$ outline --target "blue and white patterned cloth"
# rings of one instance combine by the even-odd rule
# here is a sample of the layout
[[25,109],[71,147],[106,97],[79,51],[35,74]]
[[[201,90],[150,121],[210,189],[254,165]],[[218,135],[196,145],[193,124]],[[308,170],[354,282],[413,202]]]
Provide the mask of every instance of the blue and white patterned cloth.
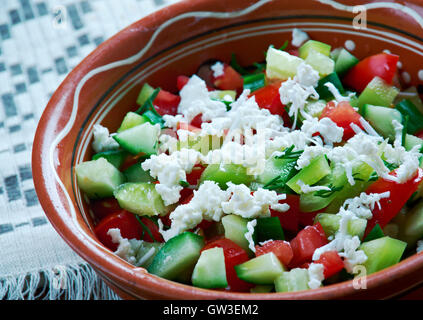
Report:
[[0,268],[0,299],[36,299],[40,298],[55,299],[117,299],[116,295],[100,280],[89,266],[71,250],[57,234],[46,218],[35,193],[31,170],[31,150],[37,123],[51,95],[66,76],[80,61],[106,39],[133,22],[164,6],[178,1],[175,0],[0,0]]

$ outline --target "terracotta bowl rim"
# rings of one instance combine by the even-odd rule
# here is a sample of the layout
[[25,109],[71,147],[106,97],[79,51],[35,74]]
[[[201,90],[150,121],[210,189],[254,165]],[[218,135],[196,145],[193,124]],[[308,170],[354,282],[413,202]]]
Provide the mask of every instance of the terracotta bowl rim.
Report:
[[[133,295],[133,291],[127,290],[124,285],[134,289],[140,286],[146,288],[151,286],[158,295],[162,292],[168,291],[175,299],[183,298],[187,296],[192,300],[196,296],[201,299],[246,299],[250,300],[259,299],[326,299],[341,298],[355,292],[352,280],[325,286],[321,288],[298,292],[284,293],[236,293],[203,289],[171,281],[149,274],[142,268],[136,268],[106,249],[102,250],[93,246],[87,246],[84,240],[85,235],[81,234],[73,226],[67,225],[63,215],[55,206],[54,199],[50,199],[48,187],[44,182],[49,176],[40,162],[46,126],[49,120],[47,116],[57,108],[57,103],[65,92],[73,91],[78,83],[74,81],[82,74],[86,74],[92,67],[88,66],[100,57],[99,53],[116,44],[129,33],[146,23],[151,23],[157,19],[164,21],[176,12],[188,12],[193,5],[211,4],[212,0],[198,0],[194,3],[190,0],[183,0],[155,12],[133,23],[105,41],[79,63],[68,75],[53,94],[38,123],[32,150],[32,163],[35,188],[42,206],[48,219],[55,229],[70,247],[92,266],[100,274],[129,295]],[[423,269],[423,254],[416,254],[391,267],[367,276],[367,289],[375,288],[401,278],[407,274],[416,272]],[[135,283],[121,276],[115,272],[131,275],[138,273],[143,276]],[[416,287],[423,282],[423,278],[415,284]],[[65,108],[73,108],[70,103]]]

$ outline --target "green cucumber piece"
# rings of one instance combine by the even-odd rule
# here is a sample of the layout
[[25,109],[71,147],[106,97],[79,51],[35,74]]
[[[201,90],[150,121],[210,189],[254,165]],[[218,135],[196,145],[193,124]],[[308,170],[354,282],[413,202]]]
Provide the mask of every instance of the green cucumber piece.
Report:
[[274,285],[256,285],[256,286],[250,289],[250,293],[269,293],[273,291],[274,287]]
[[158,138],[161,128],[157,126],[150,124],[149,122],[136,126],[121,132],[112,137],[118,142],[121,147],[132,154],[136,155],[142,152],[148,155],[156,154],[158,149]]
[[[153,242],[139,241],[140,245],[137,251],[136,256],[136,265],[137,267],[141,267],[148,268],[159,251],[163,246],[165,244],[158,242]],[[132,239],[128,241],[132,241],[134,239]]]
[[244,166],[236,164],[211,164],[206,167],[202,174],[200,178],[200,184],[206,180],[213,181],[217,182],[221,189],[226,190],[228,181],[234,184],[244,184],[248,186],[253,180],[254,176],[247,174],[247,170]]
[[408,152],[416,146],[420,146],[420,150],[423,146],[423,139],[420,138],[410,134],[406,134],[405,139],[404,147]]
[[365,104],[362,109],[362,113],[363,117],[367,120],[376,131],[384,137],[394,141],[396,133],[392,123],[393,120],[396,120],[400,123],[402,123],[402,115],[398,110],[391,108],[381,106],[377,106]]
[[122,150],[107,150],[109,151],[104,151],[93,155],[92,160],[96,160],[100,158],[104,158],[118,169],[119,169],[121,165],[122,165],[128,154],[126,151]]
[[104,198],[113,196],[114,190],[120,185],[125,182],[125,177],[115,166],[108,162],[104,157],[98,158],[100,159],[83,162],[75,166],[77,181],[79,187],[89,198],[94,199]]
[[145,83],[142,88],[138,96],[136,101],[138,105],[143,106],[152,95],[154,93],[155,89],[147,83]]
[[266,85],[265,74],[263,73],[259,73],[257,74],[247,75],[243,77],[244,81],[243,89],[248,89],[252,92],[253,92],[265,86]]
[[245,236],[248,231],[247,224],[250,221],[237,215],[225,215],[221,220],[223,225],[225,238],[231,240],[242,248],[246,251],[251,255],[253,253],[249,247],[249,243]]
[[307,42],[302,45],[299,49],[299,56],[300,58],[305,60],[310,54],[313,50],[325,56],[329,57],[331,52],[331,46],[327,44],[314,40],[308,40]]
[[233,102],[234,101],[236,100],[237,92],[234,90],[213,90],[215,91],[210,91],[209,94],[211,99],[224,100],[226,96],[230,96]]
[[147,171],[143,170],[141,164],[142,163],[136,163],[123,171],[124,176],[125,175],[127,182],[153,182],[154,180]]
[[317,71],[318,71],[321,78],[326,76],[334,72],[335,66],[335,62],[329,57],[313,49],[311,49],[306,59],[305,58],[305,62],[311,66]]
[[344,48],[340,47],[333,49],[330,54],[329,57],[333,59],[336,63],[337,58],[339,57],[340,53]]
[[168,212],[168,208],[165,206],[161,197],[155,188],[155,184],[145,183],[124,183],[114,190],[114,195],[121,207],[133,213],[143,216],[149,216],[162,215]]
[[257,224],[254,229],[254,238],[256,239],[256,243],[263,242],[269,240],[285,240],[284,233],[278,217],[267,217],[261,218],[256,220]]
[[398,103],[395,107],[395,109],[399,111],[403,116],[404,117],[408,116],[407,131],[408,134],[415,134],[423,129],[423,115],[411,101],[407,99],[406,99]]
[[[321,225],[327,237],[334,236],[339,229],[341,217],[335,214],[325,213],[321,213],[315,216],[315,223],[319,222]],[[362,240],[367,224],[367,220],[359,218],[353,219],[348,222],[347,231],[349,235],[353,236],[357,236]]]
[[364,90],[360,95],[358,101],[359,112],[361,113],[363,106],[367,104],[386,107],[390,107],[393,102],[398,94],[399,90],[393,86],[389,85],[382,79],[378,77],[374,77],[368,84]]
[[320,99],[322,99],[329,100],[334,98],[333,94],[331,92],[325,84],[329,82],[333,84],[338,90],[340,94],[344,94],[345,92],[344,88],[336,72],[334,72],[319,80],[316,90],[319,95]]
[[366,269],[367,274],[371,274],[391,266],[399,262],[407,246],[407,243],[396,239],[391,238],[386,236],[385,237],[362,243],[358,249],[363,250],[367,257],[366,261],[363,265]]
[[305,290],[309,289],[308,283],[309,281],[309,275],[307,269],[296,268],[287,272],[283,272],[275,281],[275,288],[276,292],[292,292]]
[[273,284],[276,278],[282,274],[285,270],[284,267],[276,256],[273,252],[256,257],[239,265],[235,266],[235,270],[239,278],[245,281],[256,284],[267,285]]
[[381,238],[385,236],[385,235],[382,229],[379,224],[376,224],[373,228],[364,239],[363,242],[366,242]]
[[405,216],[405,221],[400,224],[400,229],[398,238],[403,241],[407,242],[409,248],[414,246],[419,239],[423,238],[423,201],[420,201],[417,205],[412,208]]
[[288,181],[299,171],[295,169],[297,158],[293,159],[287,159],[274,157],[266,160],[264,169],[262,173],[257,177],[257,182],[263,185],[266,189],[275,190],[283,189],[287,181]]
[[149,121],[145,117],[134,112],[128,112],[125,116],[118,130],[117,131],[118,133],[134,127],[142,124],[147,122]]
[[206,250],[202,251],[200,256],[194,268],[192,275],[192,284],[197,287],[212,289],[215,288],[226,288],[228,284],[226,277],[225,265],[223,249],[224,248],[216,247]]
[[289,78],[293,78],[297,73],[297,69],[300,64],[304,62],[304,60],[300,58],[290,54],[284,51],[278,50],[272,47],[269,47],[266,57],[266,76],[270,79],[277,79],[286,80]]
[[344,75],[345,73],[359,62],[359,59],[358,59],[348,51],[344,48],[342,48],[334,59],[335,61],[335,71],[340,75]]
[[286,183],[292,190],[301,195],[301,188],[297,183],[300,179],[304,183],[308,185],[312,185],[318,182],[323,178],[329,174],[330,174],[331,170],[325,155],[320,155],[312,160],[310,164],[305,167]]
[[176,279],[179,275],[187,270],[191,270],[195,265],[199,257],[204,244],[204,238],[198,235],[190,232],[185,232],[175,237],[174,237],[167,241],[154,258],[147,270],[150,273],[166,279],[172,280]]
[[419,111],[421,113],[423,113],[423,103],[420,97],[420,95],[416,87],[412,86],[400,92],[394,102],[395,105],[405,99],[410,100],[416,107]]

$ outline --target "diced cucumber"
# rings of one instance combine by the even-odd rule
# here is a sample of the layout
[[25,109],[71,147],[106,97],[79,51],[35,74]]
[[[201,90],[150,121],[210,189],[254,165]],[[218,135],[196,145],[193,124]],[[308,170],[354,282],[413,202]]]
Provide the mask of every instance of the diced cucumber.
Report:
[[148,268],[152,261],[164,244],[159,242],[153,242],[139,241],[140,245],[137,251],[136,258],[137,263],[136,264],[137,267],[141,267]]
[[308,285],[309,279],[309,275],[307,269],[296,268],[287,272],[283,272],[275,281],[275,288],[276,292],[293,292],[298,291],[310,289]]
[[141,166],[141,163],[136,163],[123,171],[124,176],[125,175],[127,182],[153,182],[154,180],[147,171],[143,170]]
[[[315,221],[320,223],[327,237],[332,236],[339,230],[340,216],[334,214],[324,213],[320,213],[315,217]],[[361,239],[363,237],[367,224],[367,220],[359,218],[355,219],[349,220],[347,227],[347,231],[349,235],[353,236],[357,236]]]
[[423,112],[423,103],[420,97],[420,95],[416,87],[412,86],[400,92],[394,102],[395,105],[402,101],[402,100],[406,99],[411,101],[422,114]]
[[423,129],[423,115],[411,101],[407,99],[406,99],[395,105],[395,109],[399,110],[403,116],[404,117],[408,116],[407,129],[407,133],[411,134],[415,134]]
[[280,221],[278,217],[267,217],[261,218],[256,220],[257,224],[254,229],[254,237],[257,243],[262,242],[269,240],[283,240],[285,239],[283,230]]
[[366,261],[363,265],[366,269],[367,275],[381,270],[391,266],[399,262],[406,248],[407,244],[405,242],[385,236],[385,237],[362,243],[358,249],[363,250],[367,257]]
[[369,122],[376,131],[384,137],[390,139],[394,141],[396,132],[392,123],[393,120],[396,120],[400,123],[402,123],[402,117],[401,113],[397,110],[389,107],[377,106],[365,104],[362,109],[362,114],[365,119]]
[[400,225],[400,229],[398,238],[408,243],[408,247],[414,246],[419,239],[423,238],[423,201],[420,201],[417,205],[412,208],[405,216],[405,221]]
[[135,155],[142,152],[148,155],[156,154],[158,147],[158,138],[161,129],[160,126],[153,125],[147,122],[143,124],[136,126],[121,132],[113,136],[113,137],[119,144],[122,148],[131,153]]
[[126,151],[122,150],[107,150],[109,151],[104,151],[93,155],[92,160],[96,160],[100,158],[104,158],[118,169],[120,168],[128,154]]
[[373,228],[364,239],[363,242],[366,242],[371,241],[376,239],[381,238],[385,236],[383,231],[379,224],[376,224]]
[[272,47],[269,47],[266,58],[266,76],[270,79],[277,79],[286,80],[289,78],[293,78],[297,73],[297,69],[300,64],[303,63],[303,59],[290,54],[284,51],[278,50]]
[[114,190],[120,185],[125,182],[125,177],[115,166],[108,162],[104,157],[98,158],[100,159],[83,162],[75,166],[77,181],[79,187],[89,198],[94,199],[109,197],[113,196]]
[[361,113],[364,105],[368,104],[377,106],[390,107],[399,92],[397,88],[388,84],[382,79],[378,77],[374,77],[368,84],[362,93],[360,94],[358,102],[359,112]]
[[266,160],[264,170],[257,178],[257,182],[267,186],[271,184],[277,179],[277,183],[280,185],[283,185],[293,177],[297,172],[295,168],[297,159],[279,159],[274,157]]
[[249,243],[245,236],[248,231],[247,224],[248,220],[237,215],[226,215],[221,219],[224,229],[225,238],[231,240],[245,250],[251,255],[252,251],[249,247]]
[[329,56],[336,62],[337,58],[339,57],[340,53],[344,48],[340,47],[333,49],[330,54]]
[[313,49],[311,49],[306,59],[305,58],[305,62],[311,66],[317,71],[319,72],[320,77],[324,77],[334,72],[335,66],[335,62],[329,57]]
[[237,93],[235,90],[215,90],[209,92],[210,98],[222,101],[225,101],[225,98],[229,96],[234,102],[236,99]]
[[148,122],[148,119],[134,112],[128,112],[125,116],[118,130],[117,131],[118,133],[142,124]]
[[312,160],[309,165],[305,167],[292,178],[286,184],[294,191],[299,194],[301,194],[301,187],[297,183],[300,179],[304,183],[308,185],[312,185],[316,183],[329,174],[330,174],[331,170],[325,155],[320,155]]
[[346,49],[342,48],[339,52],[336,58],[334,58],[335,62],[335,71],[340,75],[346,74],[345,73],[359,62],[359,60],[348,51]]
[[314,40],[308,40],[307,42],[302,45],[299,49],[299,57],[305,60],[308,57],[312,50],[316,51],[325,56],[329,57],[331,52],[331,46],[327,44]]
[[409,151],[414,147],[419,145],[421,149],[423,146],[423,139],[420,138],[410,134],[406,134],[405,140],[404,147],[407,151]]
[[[338,213],[339,209],[348,198],[353,198],[359,195],[366,190],[368,186],[372,183],[369,179],[374,171],[373,168],[364,162],[353,168],[352,173],[355,181],[354,185],[349,184],[348,182],[344,184],[342,189],[336,193],[336,197],[332,200],[325,210],[328,213]],[[345,174],[342,179],[347,176]],[[338,182],[336,185],[340,185]]]
[[256,286],[250,289],[250,293],[269,293],[273,291],[274,287],[273,285],[256,285]]
[[192,284],[197,287],[206,288],[224,288],[228,286],[226,275],[223,248],[216,247],[206,250],[202,251],[200,257],[195,265],[194,270],[192,276]]
[[235,266],[235,270],[239,278],[250,283],[268,285],[273,284],[276,278],[282,274],[285,270],[284,267],[276,256],[273,252],[256,257],[239,265]]
[[247,174],[247,170],[244,166],[236,164],[211,164],[206,167],[202,174],[200,178],[200,184],[207,180],[214,181],[218,184],[221,189],[227,189],[227,183],[231,182],[234,184],[243,184],[248,185],[254,180],[254,176]]
[[332,93],[331,92],[325,84],[329,82],[333,84],[338,90],[340,94],[344,94],[345,92],[344,88],[337,74],[337,73],[334,72],[319,80],[318,85],[316,88],[316,90],[319,95],[320,99],[323,99],[328,100],[334,98]]
[[148,99],[150,98],[153,93],[155,89],[147,83],[145,83],[142,88],[138,96],[136,101],[138,105],[143,106]]
[[121,185],[115,190],[114,195],[118,202],[121,207],[133,213],[140,215],[153,216],[158,215],[162,215],[168,212],[168,208],[164,204],[162,199],[156,190],[154,184],[146,183],[126,183]]
[[166,279],[172,280],[178,277],[178,275],[188,270],[191,270],[195,265],[200,255],[201,250],[204,245],[204,238],[198,235],[190,232],[185,232],[175,237],[174,237],[167,241],[154,258],[147,270],[150,273]]

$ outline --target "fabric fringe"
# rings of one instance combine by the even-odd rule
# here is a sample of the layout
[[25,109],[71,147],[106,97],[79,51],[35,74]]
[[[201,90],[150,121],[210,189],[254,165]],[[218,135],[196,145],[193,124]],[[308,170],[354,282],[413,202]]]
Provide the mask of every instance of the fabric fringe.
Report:
[[119,296],[110,289],[88,264],[78,264],[74,265],[58,266],[54,268],[42,270],[16,276],[0,277],[0,300],[120,300]]

